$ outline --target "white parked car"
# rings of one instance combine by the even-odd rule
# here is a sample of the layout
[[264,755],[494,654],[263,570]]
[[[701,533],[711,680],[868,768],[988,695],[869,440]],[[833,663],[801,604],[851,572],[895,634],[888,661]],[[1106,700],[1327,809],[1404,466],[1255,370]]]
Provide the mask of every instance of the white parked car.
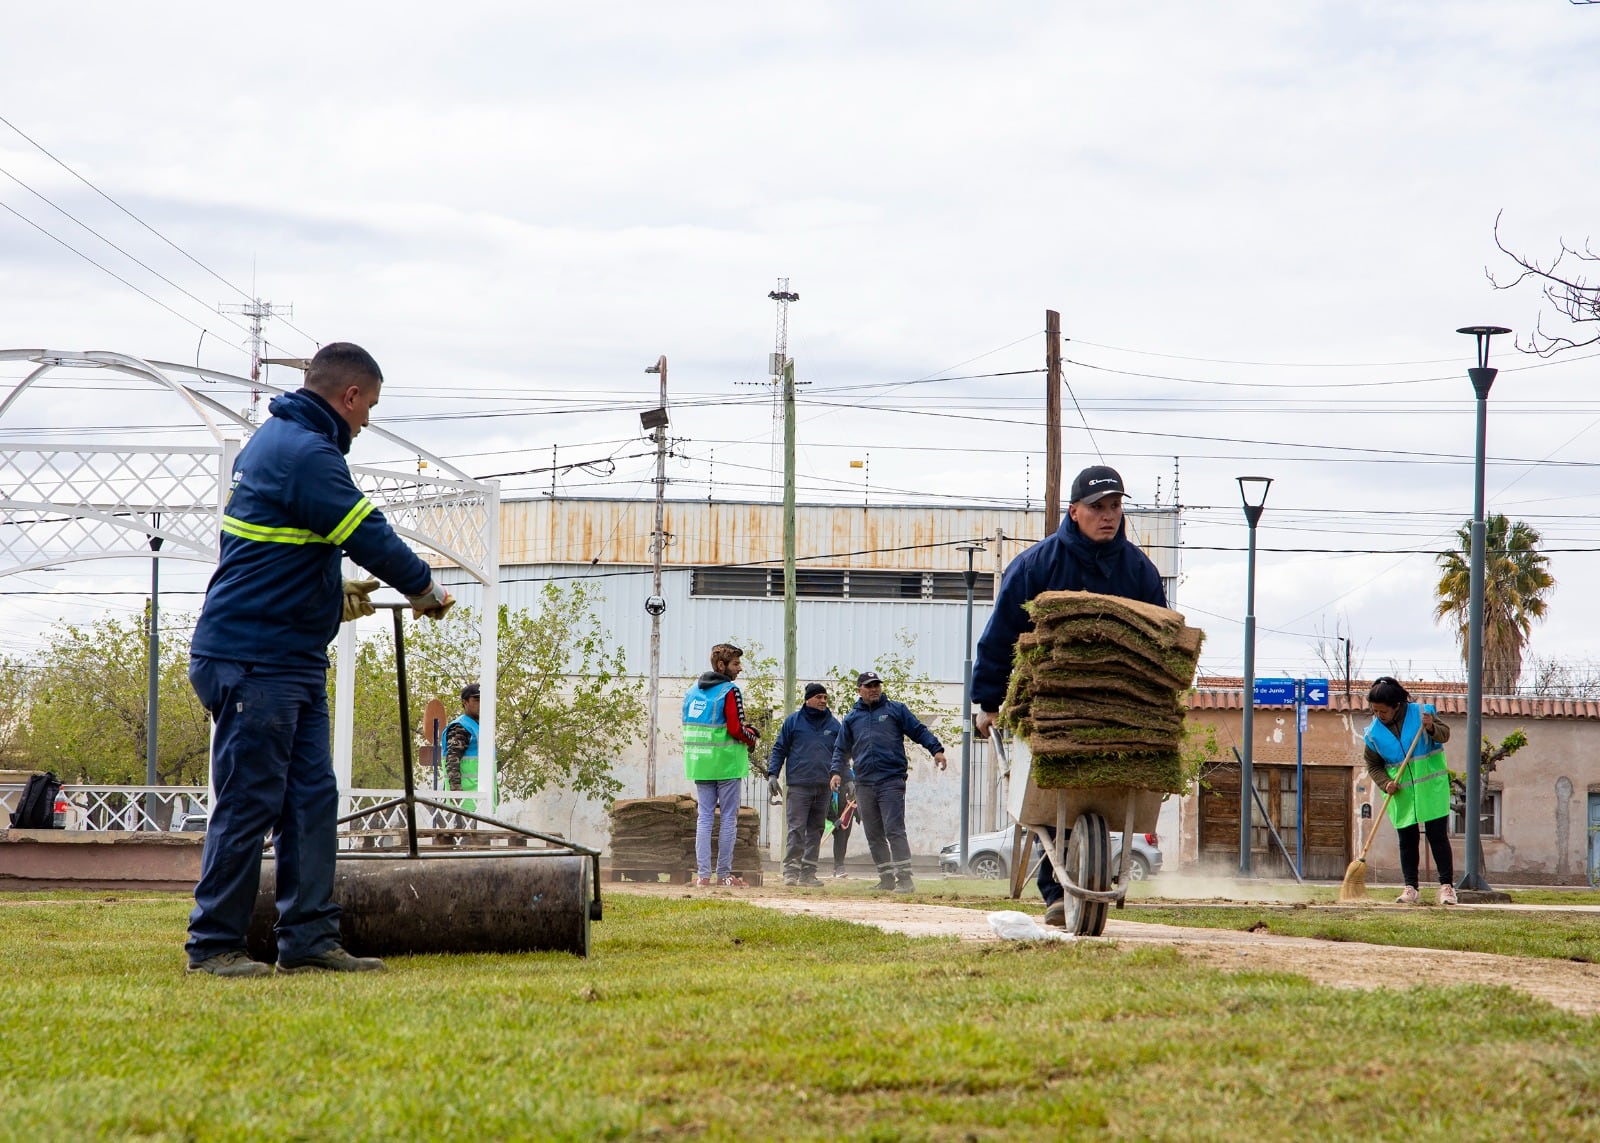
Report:
[[[1008,877],[1013,863],[1013,828],[1009,826],[999,831],[969,836],[968,844],[970,876],[982,879],[1002,879]],[[1134,834],[1129,881],[1143,880],[1158,873],[1163,863],[1158,834],[1152,833]],[[942,848],[939,855],[941,871],[947,874],[959,872],[959,840]],[[1109,832],[1112,871],[1119,869],[1122,855],[1122,836],[1120,832]]]

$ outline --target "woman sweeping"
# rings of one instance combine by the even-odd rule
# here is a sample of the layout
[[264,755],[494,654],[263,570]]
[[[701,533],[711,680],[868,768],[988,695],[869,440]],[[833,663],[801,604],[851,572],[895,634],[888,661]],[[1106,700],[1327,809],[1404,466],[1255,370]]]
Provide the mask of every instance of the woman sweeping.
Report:
[[1448,836],[1450,790],[1443,744],[1449,740],[1449,727],[1437,718],[1433,706],[1414,703],[1402,685],[1388,675],[1375,680],[1367,699],[1374,718],[1365,733],[1365,760],[1370,779],[1389,795],[1387,815],[1397,830],[1400,861],[1405,888],[1396,901],[1403,904],[1419,903],[1418,876],[1421,832],[1425,832],[1439,877],[1438,903],[1446,906],[1458,903],[1453,883],[1453,858]]

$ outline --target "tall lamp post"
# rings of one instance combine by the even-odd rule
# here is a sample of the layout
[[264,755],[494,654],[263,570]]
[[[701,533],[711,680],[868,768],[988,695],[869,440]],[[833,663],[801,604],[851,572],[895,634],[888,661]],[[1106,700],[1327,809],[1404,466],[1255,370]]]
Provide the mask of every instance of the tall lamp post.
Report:
[[[148,545],[152,551],[151,584],[148,630],[146,762],[146,787],[154,787],[159,783],[157,770],[159,737],[158,731],[159,703],[158,697],[160,662],[159,601],[159,552],[165,539],[161,536],[153,533],[148,536]],[[155,828],[154,813],[158,802],[154,794],[148,794],[146,798],[145,817],[146,828]],[[159,529],[160,513],[153,513],[152,526]]]
[[968,565],[963,573],[966,591],[965,642],[962,744],[961,770],[959,870],[963,876],[968,873],[972,729],[972,701],[971,694],[973,667],[973,619],[974,591],[977,575],[974,566],[975,553],[986,550],[984,543],[974,542],[958,545],[957,550],[966,552]]
[[1476,432],[1474,508],[1471,526],[1467,720],[1467,773],[1464,811],[1465,839],[1464,870],[1457,886],[1463,890],[1490,891],[1482,874],[1481,823],[1482,784],[1481,723],[1484,623],[1485,569],[1485,469],[1487,398],[1498,371],[1488,365],[1491,337],[1511,332],[1508,328],[1496,326],[1468,326],[1456,332],[1475,337],[1477,365],[1467,370],[1476,395]]
[[1248,547],[1246,612],[1244,623],[1244,665],[1241,763],[1240,852],[1239,870],[1242,876],[1251,876],[1253,761],[1253,722],[1255,663],[1255,592],[1256,530],[1272,480],[1266,477],[1248,476],[1237,478],[1249,533]]

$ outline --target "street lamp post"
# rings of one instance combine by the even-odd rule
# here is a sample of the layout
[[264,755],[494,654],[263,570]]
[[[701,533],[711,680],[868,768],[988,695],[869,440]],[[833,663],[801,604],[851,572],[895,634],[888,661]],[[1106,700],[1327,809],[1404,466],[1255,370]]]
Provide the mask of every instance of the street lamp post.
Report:
[[1467,764],[1466,797],[1463,813],[1465,830],[1464,870],[1458,884],[1461,889],[1489,892],[1490,888],[1482,874],[1481,823],[1482,783],[1481,741],[1485,574],[1485,469],[1487,398],[1498,371],[1487,364],[1492,336],[1511,332],[1507,327],[1485,326],[1460,327],[1457,332],[1475,337],[1477,365],[1467,370],[1476,395],[1476,432],[1474,506],[1471,526],[1467,720],[1466,738]]
[[975,553],[986,550],[984,543],[974,542],[958,545],[957,549],[967,554],[967,567],[963,573],[966,591],[965,643],[962,744],[960,796],[960,823],[959,870],[962,875],[968,874],[972,727],[973,620],[974,592],[977,575],[974,566]]
[[1272,480],[1266,476],[1237,477],[1249,534],[1248,546],[1246,611],[1244,623],[1244,664],[1241,765],[1240,842],[1240,876],[1251,876],[1253,761],[1253,720],[1255,665],[1255,590],[1256,530]]
[[656,449],[655,508],[651,545],[653,564],[652,592],[646,601],[646,610],[651,620],[648,729],[646,770],[646,797],[654,797],[656,793],[657,745],[659,717],[660,649],[660,624],[666,605],[662,592],[662,570],[665,543],[664,518],[665,459],[669,421],[667,406],[667,358],[662,354],[656,364],[645,369],[645,373],[659,375],[660,383],[659,407],[640,413],[641,426],[652,433]]

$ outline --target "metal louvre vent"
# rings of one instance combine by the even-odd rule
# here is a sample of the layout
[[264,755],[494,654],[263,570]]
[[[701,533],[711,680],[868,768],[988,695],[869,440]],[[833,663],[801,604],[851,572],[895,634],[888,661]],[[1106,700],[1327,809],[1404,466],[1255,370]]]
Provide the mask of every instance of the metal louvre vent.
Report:
[[[801,568],[796,570],[796,588],[799,598],[871,601],[936,601],[963,602],[967,594],[962,572],[932,572]],[[692,570],[691,595],[701,597],[761,598],[783,598],[783,574],[780,568],[700,567]],[[976,576],[975,597],[984,600],[993,598],[994,574],[981,572]]]

